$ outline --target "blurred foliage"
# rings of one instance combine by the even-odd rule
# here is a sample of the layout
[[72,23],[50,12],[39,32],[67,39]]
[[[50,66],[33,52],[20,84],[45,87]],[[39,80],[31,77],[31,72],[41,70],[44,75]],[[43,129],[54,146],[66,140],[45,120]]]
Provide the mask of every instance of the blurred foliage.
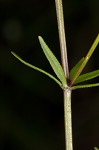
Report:
[[[0,0],[0,77],[0,140],[0,150],[7,150],[5,149],[16,150],[39,150],[37,149],[44,150],[64,150],[64,128],[63,107],[62,92],[58,86],[54,82],[43,75],[23,65],[19,62],[11,55],[10,51],[13,50],[14,51],[27,61],[53,74],[53,72],[50,67],[44,55],[43,54],[38,41],[38,35],[42,36],[58,58],[60,59],[60,55],[58,37],[57,24],[54,0],[42,0],[44,1],[36,0],[28,0],[21,1],[17,0]],[[74,0],[63,0],[64,6],[66,31],[68,50],[69,64],[70,68],[74,66],[78,60],[84,56],[89,49],[99,30],[99,0],[88,0],[84,1]],[[91,150],[96,145],[98,148],[99,144],[99,88],[93,88],[91,89],[79,90],[74,92],[72,98],[73,125],[74,149],[79,150]],[[91,71],[97,69],[99,65],[99,61],[98,57],[99,55],[98,46],[89,64],[84,71]],[[99,78],[95,79],[95,80],[99,81]]]

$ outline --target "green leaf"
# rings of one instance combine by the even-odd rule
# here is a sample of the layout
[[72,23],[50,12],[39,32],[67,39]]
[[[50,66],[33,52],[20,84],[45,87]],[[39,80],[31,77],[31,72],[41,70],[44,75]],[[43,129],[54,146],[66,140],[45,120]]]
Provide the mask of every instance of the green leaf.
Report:
[[94,147],[94,150],[99,150],[97,147]]
[[70,79],[71,81],[74,77],[79,68],[84,60],[84,57],[71,69],[70,74]]
[[12,54],[13,55],[21,62],[27,66],[36,70],[46,75],[52,79],[62,88],[62,83],[53,76],[47,72],[37,67],[30,64],[23,60],[23,59],[13,52],[11,52]]
[[93,84],[80,85],[74,86],[73,85],[72,90],[83,88],[87,88],[99,86],[99,83],[95,83]]
[[93,71],[79,76],[75,82],[75,84],[89,80],[99,76],[99,70],[95,70],[97,71]]
[[62,83],[63,87],[66,88],[67,87],[67,83],[64,71],[63,71],[62,67],[59,62],[55,56],[46,44],[41,36],[37,37],[39,38],[39,41],[41,45],[43,51],[51,66],[57,76]]
[[81,64],[78,70],[73,78],[71,82],[71,86],[74,85],[76,80],[81,73],[84,68],[92,55],[95,49],[99,43],[99,33],[96,38],[88,52],[85,58],[84,59],[83,63]]

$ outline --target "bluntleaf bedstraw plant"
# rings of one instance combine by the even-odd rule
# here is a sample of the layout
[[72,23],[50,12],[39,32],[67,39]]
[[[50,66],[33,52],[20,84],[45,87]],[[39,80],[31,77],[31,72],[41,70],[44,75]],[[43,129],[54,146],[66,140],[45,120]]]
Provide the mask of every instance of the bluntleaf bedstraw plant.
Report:
[[[99,33],[97,36],[91,47],[86,56],[81,59],[71,70],[69,73],[68,62],[67,51],[65,35],[64,19],[63,12],[62,0],[55,0],[56,10],[58,26],[59,35],[60,47],[61,54],[62,66],[61,65],[53,53],[47,45],[41,36],[38,36],[39,41],[42,49],[53,70],[57,77],[57,78],[45,71],[28,63],[21,58],[16,54],[13,52],[11,52],[17,59],[27,66],[36,70],[46,75],[52,79],[60,86],[63,91],[64,103],[64,114],[65,132],[65,136],[66,150],[73,150],[72,129],[72,124],[71,100],[71,96],[72,90],[83,88],[99,86],[99,83],[89,84],[82,84],[80,85],[79,83],[92,79],[98,76],[99,76],[99,70],[97,70],[81,75],[80,75],[82,71],[92,55],[99,42]],[[95,147],[94,149],[97,150],[99,149]]]

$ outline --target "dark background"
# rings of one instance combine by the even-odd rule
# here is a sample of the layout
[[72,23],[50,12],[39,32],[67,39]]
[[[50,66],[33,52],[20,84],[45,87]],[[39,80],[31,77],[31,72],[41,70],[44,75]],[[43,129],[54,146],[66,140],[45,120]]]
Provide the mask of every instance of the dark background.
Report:
[[[59,45],[57,24],[54,0],[0,0],[0,150],[65,150],[64,136],[64,132],[63,99],[62,90],[50,79],[44,75],[29,68],[22,64],[11,55],[11,49],[28,62],[37,66],[53,74],[53,72],[44,55],[41,49],[38,39],[38,35],[41,35],[54,53],[60,61],[60,54]],[[68,51],[69,63],[70,69],[75,65],[78,60],[85,56],[90,47],[97,35],[99,30],[99,0],[64,0],[64,9],[66,32]],[[87,89],[75,90],[72,95],[73,130],[74,150],[93,150],[94,146],[99,146],[99,87]],[[95,70],[99,68],[99,45],[95,51],[90,61],[84,71],[86,72]],[[90,81],[92,82],[90,83],[99,82],[99,78]]]

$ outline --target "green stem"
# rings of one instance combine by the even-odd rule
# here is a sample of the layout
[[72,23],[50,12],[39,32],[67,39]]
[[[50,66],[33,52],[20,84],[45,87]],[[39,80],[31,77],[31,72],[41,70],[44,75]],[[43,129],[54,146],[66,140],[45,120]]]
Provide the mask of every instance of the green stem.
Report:
[[72,137],[72,120],[71,113],[72,115],[71,110],[71,89],[67,89],[65,90],[64,91],[64,112],[65,126],[65,138],[66,150],[73,150]]
[[64,20],[63,9],[62,0],[55,0],[56,7],[57,19],[58,24],[59,38],[60,44],[61,56],[62,64],[66,77],[68,81],[69,79],[69,71],[68,64],[67,49],[66,42],[65,33]]
[[[60,43],[61,57],[63,69],[65,73],[67,81],[69,80],[69,71],[68,64],[67,49],[66,44],[65,31],[64,22],[63,9],[62,0],[55,0],[56,7],[57,19],[58,23],[59,39]],[[66,150],[73,150],[72,139],[72,127],[71,112],[71,89],[67,88],[63,91],[64,95],[64,118],[65,122],[64,120],[65,124],[65,138]]]

